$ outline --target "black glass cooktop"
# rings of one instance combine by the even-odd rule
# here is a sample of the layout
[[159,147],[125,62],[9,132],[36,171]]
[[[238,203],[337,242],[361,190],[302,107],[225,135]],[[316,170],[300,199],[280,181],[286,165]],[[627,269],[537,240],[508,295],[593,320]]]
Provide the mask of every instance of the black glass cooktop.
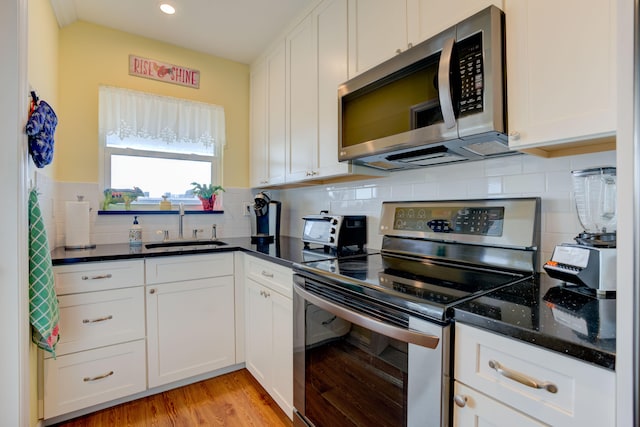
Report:
[[377,301],[382,301],[416,315],[434,320],[446,321],[450,315],[450,310],[455,304],[524,279],[525,275],[493,271],[426,259],[412,259],[380,254],[311,261],[293,267],[297,273],[325,284],[356,294],[360,297],[364,295]]

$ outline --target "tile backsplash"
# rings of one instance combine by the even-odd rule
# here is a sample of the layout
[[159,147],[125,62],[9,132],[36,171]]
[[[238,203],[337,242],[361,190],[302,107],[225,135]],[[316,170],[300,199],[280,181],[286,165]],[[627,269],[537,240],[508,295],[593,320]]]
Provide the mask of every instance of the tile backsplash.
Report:
[[356,214],[367,215],[368,225],[368,247],[380,248],[382,237],[378,232],[381,203],[386,200],[430,200],[517,197],[542,197],[541,238],[541,260],[548,259],[556,245],[563,242],[572,242],[576,234],[582,231],[575,209],[572,191],[571,170],[602,166],[616,166],[615,150],[598,153],[547,159],[529,155],[515,156],[461,164],[454,164],[392,173],[387,177],[352,183],[282,190],[280,196],[283,206],[283,233],[295,236],[301,236],[303,215],[326,210],[336,214]]
[[[272,198],[283,202],[282,221],[282,234],[300,238],[303,216],[325,210],[338,214],[360,214],[368,216],[368,247],[379,249],[382,238],[378,233],[381,203],[386,200],[435,200],[473,198],[542,197],[542,259],[548,259],[555,245],[562,242],[570,242],[581,229],[574,206],[570,170],[601,166],[615,166],[615,151],[547,159],[525,155],[391,173],[386,177],[354,182],[271,191]],[[114,216],[96,214],[102,198],[97,184],[52,182],[38,174],[37,184],[41,190],[40,202],[52,247],[64,246],[64,226],[65,201],[76,200],[76,195],[82,195],[90,202],[91,242],[96,244],[123,243],[128,242],[128,232],[134,215]],[[216,222],[219,238],[250,236],[252,216],[243,216],[243,203],[252,201],[257,190],[241,188],[228,188],[223,197],[224,213],[217,215],[186,215],[184,225],[185,236],[190,236],[193,228],[203,229],[204,236],[210,235],[211,225]],[[143,241],[155,241],[163,239],[156,230],[168,229],[172,237],[178,236],[178,215],[141,215],[139,221],[143,228]]]
[[[52,217],[46,222],[49,236],[54,236],[52,247],[65,246],[65,201],[75,201],[78,195],[84,196],[84,200],[88,201],[91,207],[90,220],[90,227],[91,231],[90,240],[92,244],[103,244],[124,243],[128,242],[128,232],[133,222],[133,215],[98,215],[103,197],[95,183],[75,183],[57,182],[55,186]],[[207,237],[211,236],[212,224],[216,224],[218,237],[237,237],[250,235],[250,216],[244,216],[242,210],[243,202],[248,202],[253,200],[251,189],[227,188],[222,198],[224,205],[224,213],[218,214],[196,215],[185,215],[183,222],[183,233],[185,238],[191,238],[193,229],[201,230],[198,235]],[[154,215],[136,214],[143,231],[142,237],[144,242],[155,241],[161,241],[163,237],[161,230],[168,230],[171,239],[178,237],[179,221],[177,213],[178,207],[173,205],[174,215]]]

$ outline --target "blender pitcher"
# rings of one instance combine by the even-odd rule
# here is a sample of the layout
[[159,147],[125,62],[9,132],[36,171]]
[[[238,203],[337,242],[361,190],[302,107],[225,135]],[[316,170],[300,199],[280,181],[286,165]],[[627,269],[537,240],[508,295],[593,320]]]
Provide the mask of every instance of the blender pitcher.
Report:
[[572,171],[572,176],[577,213],[584,230],[576,239],[577,243],[595,246],[615,246],[615,234],[617,222],[616,213],[616,167],[598,167],[582,170]]

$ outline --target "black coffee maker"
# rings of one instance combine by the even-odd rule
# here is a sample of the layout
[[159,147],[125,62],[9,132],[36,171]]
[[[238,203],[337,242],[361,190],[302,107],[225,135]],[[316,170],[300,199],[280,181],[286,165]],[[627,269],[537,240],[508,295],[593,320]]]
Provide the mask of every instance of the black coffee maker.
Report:
[[255,215],[255,223],[252,223],[252,243],[265,244],[272,243],[279,240],[280,234],[281,208],[281,202],[272,200],[269,194],[265,192],[260,192],[255,196],[254,201],[253,208]]

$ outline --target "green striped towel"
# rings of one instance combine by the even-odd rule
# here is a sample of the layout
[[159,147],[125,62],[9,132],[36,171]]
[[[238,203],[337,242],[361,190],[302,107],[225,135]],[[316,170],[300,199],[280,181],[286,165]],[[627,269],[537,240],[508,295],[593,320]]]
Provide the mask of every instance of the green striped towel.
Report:
[[34,187],[30,192],[29,197],[29,272],[30,322],[32,326],[32,341],[40,348],[51,353],[55,358],[55,347],[59,339],[59,311],[58,302],[54,287],[54,278],[51,259],[47,237],[38,201],[37,191]]

